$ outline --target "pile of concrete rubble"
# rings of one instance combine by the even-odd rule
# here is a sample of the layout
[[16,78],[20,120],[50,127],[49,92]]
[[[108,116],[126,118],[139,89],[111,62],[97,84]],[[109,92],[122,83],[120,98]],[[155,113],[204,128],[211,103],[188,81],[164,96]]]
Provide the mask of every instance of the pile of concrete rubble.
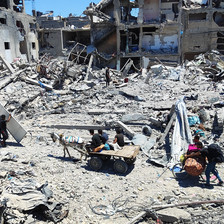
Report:
[[[30,130],[37,127],[46,129],[67,126],[61,121],[50,120],[40,123],[41,115],[45,118],[50,115],[61,115],[61,120],[70,115],[76,118],[71,120],[70,127],[81,125],[88,127],[94,124],[109,131],[118,126],[123,128],[125,135],[125,141],[140,145],[147,157],[142,153],[141,160],[143,165],[148,159],[164,166],[158,160],[166,155],[168,163],[173,129],[172,123],[167,133],[165,132],[171,118],[176,101],[182,97],[184,97],[188,112],[188,116],[192,134],[199,133],[204,144],[218,142],[223,146],[224,98],[224,89],[223,85],[224,75],[224,57],[217,52],[213,51],[209,53],[200,55],[194,60],[175,67],[160,63],[152,65],[149,69],[143,69],[135,73],[128,72],[124,74],[119,71],[111,69],[110,73],[112,81],[107,88],[105,81],[105,69],[76,64],[59,58],[55,59],[45,54],[38,62],[28,64],[18,59],[12,65],[2,61],[0,65],[1,71],[0,86],[1,96],[0,100],[3,106],[19,120],[32,120]],[[60,213],[59,219],[53,212],[57,204],[48,204],[49,192],[46,185],[41,186],[31,179],[27,185],[27,180],[14,181],[8,186],[1,180],[2,185],[1,194],[11,198],[11,207],[20,207],[16,202],[20,191],[24,189],[25,194],[29,199],[31,191],[26,188],[32,185],[32,193],[42,200],[34,205],[25,205],[17,210],[21,209],[26,213],[32,210],[33,215],[37,211],[33,208],[43,204],[42,212],[46,215],[45,219],[54,222],[59,222],[68,215]],[[0,218],[4,208],[8,223],[15,223],[9,217],[17,215],[6,209],[7,202],[2,201],[0,208]],[[198,222],[197,215],[191,219]],[[222,207],[217,206],[217,215]],[[16,159],[10,156],[9,160]],[[34,177],[32,173],[28,175]],[[10,178],[9,173],[6,178]],[[16,177],[15,172],[12,176]],[[44,141],[49,144],[48,140]]]

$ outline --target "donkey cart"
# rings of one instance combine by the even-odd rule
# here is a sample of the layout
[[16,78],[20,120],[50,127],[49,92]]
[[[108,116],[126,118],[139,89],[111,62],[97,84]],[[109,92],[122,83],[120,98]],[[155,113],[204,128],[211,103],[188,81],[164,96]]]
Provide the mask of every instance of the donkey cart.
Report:
[[137,154],[139,153],[140,147],[141,146],[130,145],[126,145],[128,146],[124,146],[121,150],[116,151],[112,150],[104,150],[100,152],[89,152],[89,157],[90,157],[89,161],[89,165],[93,170],[97,171],[101,169],[103,165],[103,161],[104,162],[108,160],[113,159],[114,163],[113,162],[113,167],[116,172],[124,174],[126,173],[128,169],[128,165],[130,165],[134,163],[136,159]]

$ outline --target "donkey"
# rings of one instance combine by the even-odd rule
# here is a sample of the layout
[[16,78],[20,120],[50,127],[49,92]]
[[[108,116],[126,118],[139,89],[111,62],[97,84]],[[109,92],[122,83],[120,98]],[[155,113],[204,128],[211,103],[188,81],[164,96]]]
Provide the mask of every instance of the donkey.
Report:
[[87,151],[86,151],[84,146],[85,144],[84,140],[80,137],[74,136],[69,136],[67,137],[62,134],[58,135],[58,134],[53,132],[50,134],[53,141],[54,142],[56,142],[57,139],[61,145],[63,145],[64,149],[63,147],[64,153],[64,158],[66,154],[66,151],[70,158],[72,158],[69,152],[68,147],[71,147],[78,151],[81,155],[80,159],[82,162],[82,158],[85,154],[85,159],[87,156]]

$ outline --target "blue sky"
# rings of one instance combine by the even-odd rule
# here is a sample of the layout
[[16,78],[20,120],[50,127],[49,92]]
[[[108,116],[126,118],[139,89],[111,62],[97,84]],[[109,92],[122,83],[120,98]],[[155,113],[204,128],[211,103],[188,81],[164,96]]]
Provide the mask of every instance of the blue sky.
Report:
[[[34,0],[35,4],[35,7],[36,11],[46,12],[49,11],[54,11],[54,16],[58,16],[59,15],[64,17],[68,17],[69,13],[71,13],[77,16],[80,16],[84,10],[88,7],[91,2],[98,3],[101,1],[99,0]],[[31,14],[32,10],[32,1],[30,0],[25,0],[25,9],[27,14]]]

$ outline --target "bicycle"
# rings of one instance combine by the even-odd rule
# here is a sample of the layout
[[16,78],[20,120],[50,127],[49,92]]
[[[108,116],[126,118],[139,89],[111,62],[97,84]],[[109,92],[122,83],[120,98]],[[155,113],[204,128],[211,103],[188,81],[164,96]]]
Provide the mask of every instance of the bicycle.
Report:
[[[171,169],[173,175],[175,179],[183,180],[192,175],[188,174],[184,168],[184,164],[182,162],[178,162],[178,163],[174,165]],[[204,170],[199,176],[202,181],[206,181],[206,177],[205,174],[206,166]],[[213,174],[211,172],[210,177],[210,182],[215,182],[217,179],[217,177]]]

